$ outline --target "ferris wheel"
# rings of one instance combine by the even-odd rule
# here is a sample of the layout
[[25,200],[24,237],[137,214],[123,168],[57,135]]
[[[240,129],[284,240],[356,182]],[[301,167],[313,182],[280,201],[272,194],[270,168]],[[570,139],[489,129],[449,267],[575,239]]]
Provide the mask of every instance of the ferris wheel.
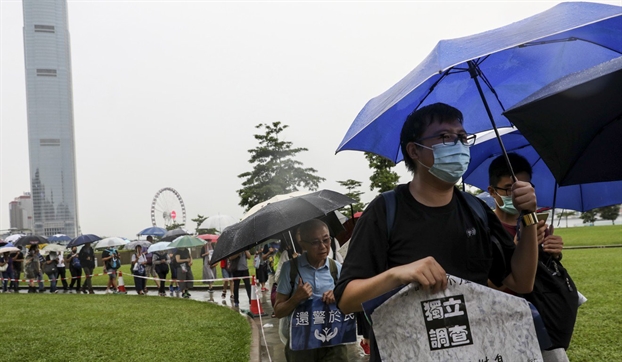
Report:
[[174,189],[170,187],[165,187],[156,192],[151,205],[151,217],[152,225],[155,226],[165,227],[175,223],[186,224],[186,210],[185,205],[179,193]]

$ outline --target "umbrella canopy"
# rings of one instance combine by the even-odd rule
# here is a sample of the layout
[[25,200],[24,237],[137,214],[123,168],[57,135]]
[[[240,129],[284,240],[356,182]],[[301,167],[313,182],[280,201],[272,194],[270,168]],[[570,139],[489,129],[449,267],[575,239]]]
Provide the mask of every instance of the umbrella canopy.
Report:
[[133,250],[137,247],[136,246],[140,245],[143,251],[148,249],[150,246],[155,245],[150,242],[145,240],[134,240],[124,245],[123,249],[126,250]]
[[189,235],[185,235],[177,238],[167,246],[169,249],[178,248],[189,248],[203,245],[207,242],[194,236]]
[[66,250],[66,247],[61,245],[55,244],[49,244],[47,245],[40,250],[45,253],[54,252],[62,252]]
[[572,185],[585,183],[622,180],[622,143],[621,139],[622,133],[622,56],[589,69],[566,76],[544,87],[504,113],[517,127],[546,163],[560,185]]
[[218,241],[219,235],[207,234],[201,234],[203,235],[198,235],[197,237],[203,240],[209,241],[214,243]]
[[10,253],[15,252],[19,252],[20,250],[19,248],[12,246],[3,246],[5,247],[0,247],[0,253],[8,252]]
[[54,235],[49,237],[48,240],[49,242],[58,243],[63,242],[70,241],[72,238],[64,234],[56,234]]
[[16,246],[20,246],[18,247],[32,245],[46,244],[49,242],[48,241],[45,237],[36,235],[32,235],[28,236],[23,236],[18,239],[14,244]]
[[182,228],[177,228],[179,229],[175,229],[167,231],[165,235],[161,238],[161,241],[172,241],[176,239],[177,237],[186,235],[190,235],[190,233]]
[[[583,211],[614,204],[622,203],[622,181],[584,184],[558,187],[556,191],[556,181],[552,173],[535,150],[519,131],[514,131],[501,136],[508,152],[513,152],[525,157],[532,167],[533,173],[532,182],[535,186],[537,200],[540,207],[552,207]],[[489,184],[488,168],[493,160],[502,154],[499,144],[494,138],[481,142],[479,136],[475,145],[471,147],[471,161],[468,168],[463,177],[463,182],[476,186],[485,191]]]
[[220,233],[227,227],[234,224],[240,220],[227,215],[216,214],[218,215],[213,215],[209,217],[203,222],[199,228],[205,230],[212,229],[216,229]]
[[155,236],[160,237],[165,235],[167,230],[163,228],[153,226],[155,227],[149,227],[142,230],[136,235],[140,236],[142,235],[147,236]]
[[339,208],[355,202],[355,200],[336,192],[328,190],[319,191],[271,203],[247,218],[225,229],[216,244],[212,260],[216,261],[220,260],[256,245],[282,232],[311,219],[321,217]]
[[488,110],[499,126],[510,126],[508,120],[501,115],[503,111],[545,85],[568,74],[588,68],[619,56],[622,52],[622,8],[610,5],[581,2],[561,3],[546,11],[506,26],[467,37],[440,41],[427,58],[405,77],[384,93],[368,102],[359,113],[347,132],[336,151],[353,150],[368,151],[385,157],[397,163],[403,159],[400,148],[400,132],[407,115],[419,107],[438,102],[447,103],[461,110],[465,116],[464,125],[467,132],[479,132],[491,128]]
[[151,253],[166,250],[168,250],[171,243],[172,242],[158,242],[149,246],[147,252]]
[[95,249],[103,249],[112,247],[123,246],[129,243],[130,241],[126,239],[118,237],[110,237],[99,240],[93,247]]
[[259,203],[255,205],[244,214],[241,220],[243,220],[268,205],[276,202],[304,195],[311,193],[311,191],[302,190],[300,191],[296,191],[286,194],[282,194],[276,195],[269,199],[263,202]]
[[3,240],[3,243],[14,243],[22,237],[26,235],[23,234],[12,234],[14,235],[10,235]]
[[85,234],[77,237],[73,239],[68,243],[67,248],[72,248],[70,247],[82,245],[88,243],[92,243],[100,240],[102,239],[98,236],[93,234]]

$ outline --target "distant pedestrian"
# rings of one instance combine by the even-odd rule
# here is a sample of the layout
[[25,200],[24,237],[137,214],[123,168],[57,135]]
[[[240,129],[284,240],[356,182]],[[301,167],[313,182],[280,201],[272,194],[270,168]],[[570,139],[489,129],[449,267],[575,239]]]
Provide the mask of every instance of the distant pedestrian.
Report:
[[166,296],[165,290],[166,278],[169,271],[169,267],[170,259],[166,251],[161,251],[153,253],[153,263],[154,267],[159,279],[160,279],[159,284],[159,296]]
[[193,279],[194,279],[192,271],[192,258],[189,249],[185,248],[179,248],[175,254],[175,259],[179,266],[177,272],[179,280],[179,286],[182,292],[182,298],[188,298],[191,296],[189,290],[193,288]]
[[24,269],[26,277],[28,281],[29,288],[28,289],[28,293],[36,293],[36,286],[35,282],[41,272],[39,257],[38,252],[38,248],[36,245],[32,245],[29,250],[25,259],[24,265]]
[[243,278],[244,284],[250,304],[251,296],[251,283],[249,279],[248,261],[251,257],[251,253],[247,250],[240,253],[234,255],[230,257],[233,276],[235,278],[234,283],[234,307],[239,307],[239,288],[241,280],[240,278]]
[[17,293],[19,292],[19,283],[20,275],[22,271],[22,267],[24,259],[24,255],[21,250],[10,254],[13,261],[13,272],[11,286],[14,292]]
[[58,262],[58,256],[56,252],[50,252],[45,258],[45,262],[43,268],[43,270],[47,276],[50,281],[50,293],[57,293],[57,289],[56,287],[58,280],[58,270],[57,266]]
[[175,295],[176,297],[180,297],[180,290],[178,280],[177,282],[178,276],[177,274],[179,266],[176,260],[175,255],[177,249],[172,249],[174,250],[170,250],[168,254],[170,262],[171,282],[169,288],[171,298]]
[[227,290],[230,290],[230,298],[233,299],[234,295],[233,289],[234,291],[233,280],[227,279],[232,277],[232,273],[230,267],[230,262],[228,258],[227,258],[220,261],[220,265],[221,269],[222,277],[224,279],[223,284],[222,298],[224,299],[226,298]]
[[60,252],[58,256],[57,271],[57,276],[61,283],[62,283],[63,289],[63,293],[66,293],[68,289],[68,284],[66,278],[66,265],[64,256],[62,252]]
[[[154,267],[153,260],[153,253],[149,253],[145,248],[145,255],[146,261],[145,268],[146,276],[152,278],[157,278],[157,274]],[[147,236],[147,241],[153,245],[153,236]],[[148,293],[147,284],[148,279],[145,279],[144,291],[146,295],[147,291]],[[157,279],[153,279],[158,290],[160,287],[160,283]]]
[[92,283],[92,278],[94,266],[95,255],[90,243],[86,243],[82,248],[79,253],[79,259],[86,278],[82,287],[82,292],[87,295],[87,289],[89,294],[94,294]]
[[145,265],[147,261],[140,245],[136,245],[135,252],[132,256],[131,263],[132,261],[132,269],[134,277],[134,281],[136,292],[140,295],[144,295],[144,290],[146,283],[146,279],[142,278],[146,276]]
[[69,287],[70,294],[72,289],[76,284],[76,290],[75,288],[76,293],[80,293],[81,284],[82,268],[80,262],[79,255],[77,251],[77,247],[72,247],[70,255],[68,259],[70,273],[72,278]]
[[8,283],[11,278],[13,273],[13,269],[12,260],[9,255],[9,252],[5,252],[0,255],[0,270],[2,270],[1,274],[2,278],[2,293],[7,293],[11,291],[8,288]]
[[117,271],[120,266],[120,261],[118,251],[113,247],[103,250],[101,259],[104,263],[104,272],[108,274],[107,288],[105,292],[107,294],[116,293],[117,285]]
[[[209,241],[201,247],[201,256],[203,259],[203,266],[202,279],[205,280],[216,279],[216,265],[211,265],[210,263],[211,257],[213,253],[213,244]],[[209,285],[209,291],[212,291],[213,281],[209,282],[207,280],[202,283]]]

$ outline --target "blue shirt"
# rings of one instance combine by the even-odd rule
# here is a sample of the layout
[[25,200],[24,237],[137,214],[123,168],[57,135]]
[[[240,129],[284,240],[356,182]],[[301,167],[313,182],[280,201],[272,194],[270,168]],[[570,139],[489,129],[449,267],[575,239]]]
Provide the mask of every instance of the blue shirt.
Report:
[[[294,292],[298,285],[298,278],[302,277],[304,283],[310,283],[313,290],[313,297],[322,297],[323,293],[334,289],[335,283],[330,272],[329,260],[327,258],[324,264],[320,268],[316,268],[310,265],[307,259],[307,254],[305,252],[297,258],[299,274],[294,282]],[[277,287],[277,292],[289,296],[292,291],[290,280],[291,260],[289,260],[282,265],[279,283]],[[341,264],[335,261],[339,275],[341,271]]]

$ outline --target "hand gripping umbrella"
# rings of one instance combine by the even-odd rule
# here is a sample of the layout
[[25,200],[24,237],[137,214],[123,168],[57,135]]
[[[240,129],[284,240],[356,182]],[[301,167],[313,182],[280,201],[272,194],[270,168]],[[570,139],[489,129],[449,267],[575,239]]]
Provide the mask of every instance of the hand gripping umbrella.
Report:
[[212,258],[215,262],[240,252],[260,243],[282,232],[311,219],[322,217],[331,212],[342,207],[355,202],[355,200],[336,192],[328,190],[319,191],[271,203],[243,220],[226,228],[220,236],[216,245]]
[[546,163],[560,185],[569,185],[622,180],[622,56],[589,69],[568,75],[544,87],[504,113],[517,127]]
[[357,150],[371,152],[385,157],[396,163],[403,159],[400,148],[400,132],[407,115],[419,107],[438,102],[447,103],[460,109],[465,116],[464,125],[468,132],[479,132],[489,129],[511,124],[502,115],[503,111],[545,85],[568,74],[585,69],[622,55],[622,7],[601,4],[578,2],[560,4],[544,12],[506,26],[467,37],[440,41],[427,58],[405,77],[384,93],[368,102],[358,115],[348,130],[337,150]]

